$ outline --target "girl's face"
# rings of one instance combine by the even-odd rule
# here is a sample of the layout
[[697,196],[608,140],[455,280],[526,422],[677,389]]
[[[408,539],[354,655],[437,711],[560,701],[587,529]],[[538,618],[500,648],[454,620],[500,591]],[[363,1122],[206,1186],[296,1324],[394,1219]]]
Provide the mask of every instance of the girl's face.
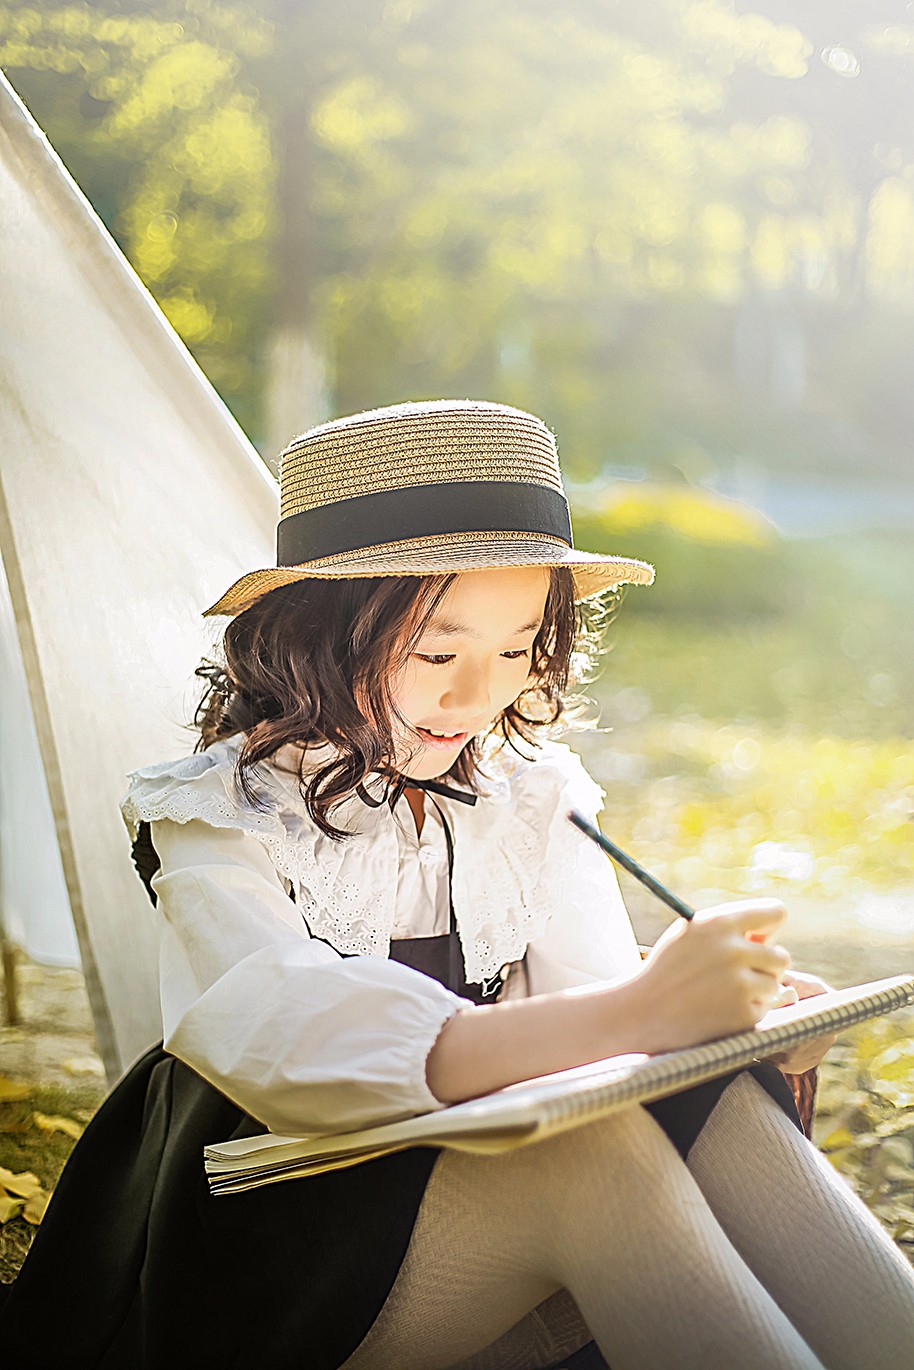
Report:
[[446,774],[467,742],[488,727],[524,691],[530,670],[532,646],[543,617],[549,582],[548,569],[512,567],[465,572],[453,582],[421,636],[393,688],[393,700],[405,724],[394,718],[395,764],[400,773],[415,779],[430,779]]

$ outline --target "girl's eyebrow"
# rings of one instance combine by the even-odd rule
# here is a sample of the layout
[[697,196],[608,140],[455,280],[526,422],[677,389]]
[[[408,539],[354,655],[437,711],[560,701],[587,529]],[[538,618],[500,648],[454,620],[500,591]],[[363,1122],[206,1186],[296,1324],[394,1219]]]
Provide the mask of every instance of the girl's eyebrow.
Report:
[[[426,631],[431,634],[444,637],[461,636],[473,639],[481,639],[483,635],[470,626],[447,620],[436,620],[428,624]],[[539,616],[515,630],[514,634],[509,634],[505,636],[518,636],[529,631],[538,630],[542,625],[543,618]]]

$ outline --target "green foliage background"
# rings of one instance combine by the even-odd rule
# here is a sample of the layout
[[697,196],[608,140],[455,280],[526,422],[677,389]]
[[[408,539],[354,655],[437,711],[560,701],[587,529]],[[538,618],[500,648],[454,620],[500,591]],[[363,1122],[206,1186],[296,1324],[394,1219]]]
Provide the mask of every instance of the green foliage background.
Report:
[[[912,123],[905,115],[912,32],[910,14],[893,0],[862,8],[845,0],[761,0],[752,8],[726,0],[654,0],[641,7],[577,0],[559,10],[540,1],[438,0],[238,0],[92,0],[92,4],[38,0],[0,6],[0,60],[125,251],[247,430],[263,441],[270,338],[291,299],[306,320],[331,371],[331,405],[337,413],[406,396],[490,394],[542,412],[561,434],[569,471],[591,476],[607,461],[694,472],[739,456],[783,468],[852,470],[878,428],[872,459],[881,470],[904,471],[911,400],[902,375],[912,337]],[[809,355],[802,397],[780,372],[798,329]]]

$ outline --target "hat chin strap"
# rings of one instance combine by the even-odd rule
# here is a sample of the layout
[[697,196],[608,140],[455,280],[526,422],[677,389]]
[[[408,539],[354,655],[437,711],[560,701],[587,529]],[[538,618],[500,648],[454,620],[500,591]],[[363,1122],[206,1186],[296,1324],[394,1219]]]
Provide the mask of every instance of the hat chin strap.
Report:
[[325,504],[288,515],[280,521],[277,531],[277,566],[293,566],[406,540],[471,533],[520,533],[547,536],[572,546],[572,533],[569,509],[564,495],[554,487],[519,481],[447,481],[380,491]]

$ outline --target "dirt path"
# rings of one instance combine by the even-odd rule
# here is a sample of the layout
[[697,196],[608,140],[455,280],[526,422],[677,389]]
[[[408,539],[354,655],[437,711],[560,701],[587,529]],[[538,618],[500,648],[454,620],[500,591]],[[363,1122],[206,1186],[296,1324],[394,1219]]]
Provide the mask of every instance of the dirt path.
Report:
[[40,966],[20,957],[17,969],[20,1023],[0,1027],[0,1074],[19,1080],[66,1089],[90,1086],[102,1098],[106,1090],[105,1071],[96,1050],[94,1029],[83,977],[79,970]]

